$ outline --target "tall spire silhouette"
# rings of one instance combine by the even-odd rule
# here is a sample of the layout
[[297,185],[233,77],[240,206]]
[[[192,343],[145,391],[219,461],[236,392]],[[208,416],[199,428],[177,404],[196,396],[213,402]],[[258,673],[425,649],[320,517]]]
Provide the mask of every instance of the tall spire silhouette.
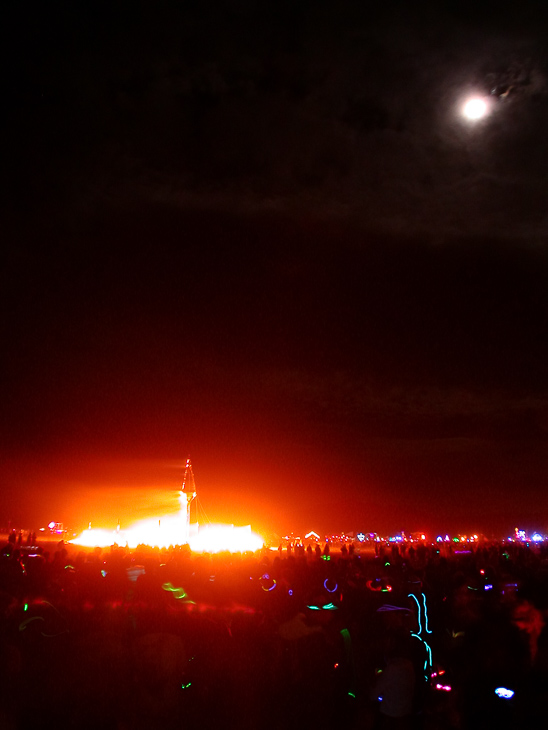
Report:
[[188,544],[190,535],[190,517],[191,505],[197,495],[194,475],[191,463],[190,457],[189,455],[186,462],[181,491],[181,497],[186,497],[186,512],[185,529],[184,542]]

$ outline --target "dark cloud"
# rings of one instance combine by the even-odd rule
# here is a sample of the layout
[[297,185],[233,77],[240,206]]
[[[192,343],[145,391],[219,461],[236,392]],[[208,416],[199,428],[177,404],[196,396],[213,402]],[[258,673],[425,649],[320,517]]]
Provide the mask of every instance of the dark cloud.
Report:
[[[547,58],[543,39],[547,16],[532,2],[521,12],[491,7],[488,23],[483,13],[398,4],[382,9],[348,3],[235,4],[218,2],[208,15],[192,4],[144,4],[138,7],[119,3],[76,13],[66,8],[19,19],[8,87],[8,117],[14,190],[41,197],[49,187],[52,202],[88,207],[107,198],[131,200],[141,196],[192,207],[201,204],[243,209],[320,210],[336,218],[352,216],[372,228],[401,232],[542,237],[546,235],[544,167],[548,105]],[[474,125],[463,123],[457,105],[471,91],[492,94],[496,109],[489,119]]]

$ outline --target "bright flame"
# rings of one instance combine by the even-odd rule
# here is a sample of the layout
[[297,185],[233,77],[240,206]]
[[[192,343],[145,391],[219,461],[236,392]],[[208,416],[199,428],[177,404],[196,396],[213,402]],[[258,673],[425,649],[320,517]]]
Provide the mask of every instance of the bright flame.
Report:
[[232,525],[214,525],[205,527],[195,536],[190,538],[189,544],[193,552],[218,552],[223,551],[238,552],[255,551],[261,549],[264,543],[262,539],[257,534],[252,532],[250,526],[240,527],[235,527]]
[[[80,546],[106,548],[114,544],[125,545],[134,550],[138,545],[147,545],[161,548],[183,544],[186,526],[184,520],[187,518],[183,515],[169,515],[159,519],[150,519],[139,522],[126,530],[88,529],[69,542]],[[224,551],[237,552],[256,551],[263,547],[264,542],[260,536],[251,531],[251,526],[235,527],[231,525],[214,525],[201,528],[196,536],[190,538],[190,547],[193,552],[217,552]]]

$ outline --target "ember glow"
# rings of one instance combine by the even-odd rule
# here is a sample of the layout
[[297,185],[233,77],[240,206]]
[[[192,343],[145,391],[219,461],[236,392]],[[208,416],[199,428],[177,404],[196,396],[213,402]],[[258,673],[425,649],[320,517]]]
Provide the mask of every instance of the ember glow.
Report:
[[138,522],[129,528],[121,531],[119,524],[115,531],[110,532],[106,530],[90,528],[70,542],[87,547],[108,547],[114,544],[123,545],[133,549],[140,545],[164,548],[177,545],[188,544],[193,552],[205,552],[212,553],[224,551],[235,552],[253,552],[262,548],[264,543],[260,536],[252,532],[250,526],[240,527],[225,524],[207,525],[200,528],[197,523],[191,524],[191,506],[195,501],[197,496],[195,480],[190,458],[186,462],[179,500],[180,510],[175,514],[169,514],[159,518],[152,518]]
[[[181,515],[171,515],[158,519],[151,519],[142,521],[125,530],[88,529],[69,542],[73,544],[89,547],[108,547],[114,544],[125,545],[134,550],[138,545],[147,545],[161,548],[183,544],[185,513]],[[263,547],[263,539],[251,530],[250,526],[238,527],[231,525],[208,525],[198,530],[197,534],[190,537],[189,544],[192,552],[219,552],[223,551],[238,552],[255,551]]]
[[255,551],[261,549],[264,543],[261,537],[252,531],[250,526],[236,527],[233,525],[209,525],[198,531],[198,534],[190,538],[189,542],[192,552],[219,552],[223,551],[238,552]]

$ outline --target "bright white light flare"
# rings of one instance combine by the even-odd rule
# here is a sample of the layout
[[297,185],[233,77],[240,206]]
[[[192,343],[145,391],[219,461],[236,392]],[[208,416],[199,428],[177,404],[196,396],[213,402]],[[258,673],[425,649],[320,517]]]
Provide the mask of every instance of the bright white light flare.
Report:
[[255,551],[261,549],[264,543],[262,539],[256,534],[252,532],[250,526],[238,527],[231,525],[211,525],[199,530],[198,534],[190,538],[190,547],[193,552],[219,552],[223,551],[238,552]]
[[475,97],[467,100],[462,108],[462,113],[468,120],[475,121],[485,117],[489,111],[489,107],[487,103],[483,98]]
[[[172,515],[157,519],[151,519],[140,522],[125,530],[117,530],[89,529],[69,542],[77,545],[106,548],[116,544],[134,549],[139,545],[156,546],[162,548],[184,543],[185,528],[182,515]],[[211,525],[200,529],[196,535],[190,538],[190,547],[193,552],[209,552],[213,553],[223,551],[238,552],[255,551],[261,549],[264,543],[261,537],[251,531],[250,526],[238,527],[231,525]]]

